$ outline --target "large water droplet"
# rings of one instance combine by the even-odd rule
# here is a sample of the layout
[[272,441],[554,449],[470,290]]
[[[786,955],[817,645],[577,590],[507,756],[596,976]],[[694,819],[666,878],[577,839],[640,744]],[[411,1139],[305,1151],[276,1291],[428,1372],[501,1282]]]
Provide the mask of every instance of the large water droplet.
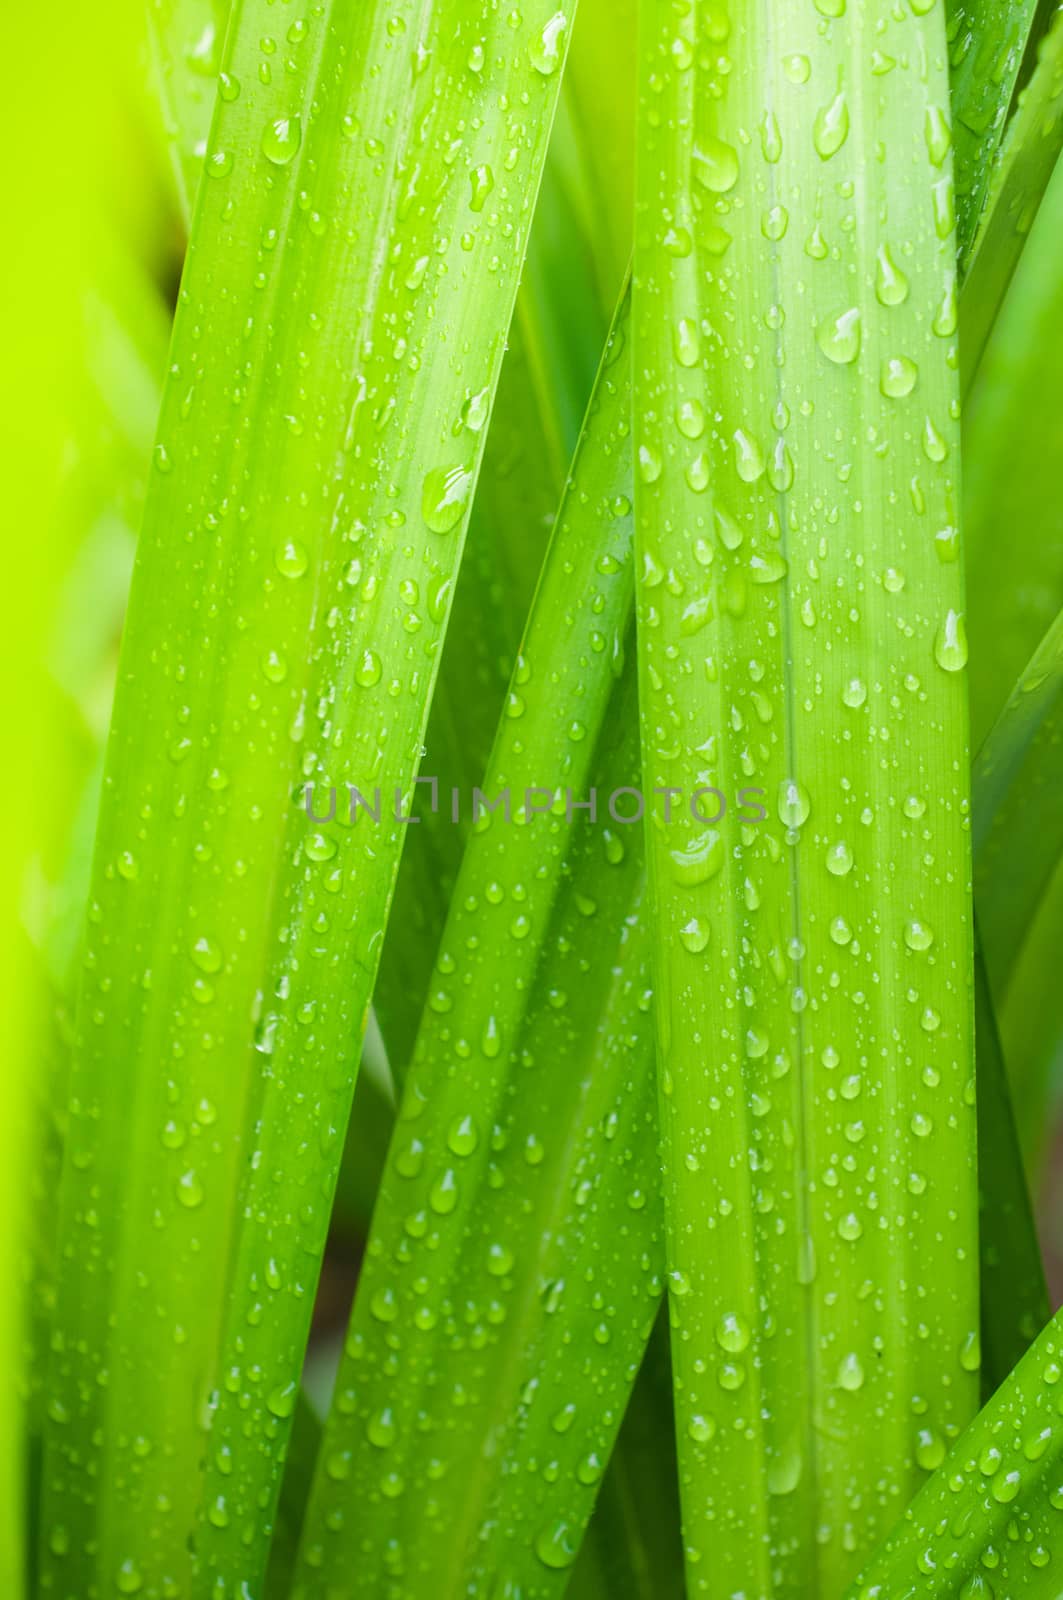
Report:
[[272,120],[267,123],[261,139],[261,148],[264,155],[275,165],[282,166],[288,164],[299,150],[301,142],[301,118],[297,115]]
[[955,609],[949,609],[936,634],[934,645],[934,654],[938,665],[948,672],[959,672],[965,667],[968,659],[968,647],[964,619]]
[[468,507],[472,492],[473,476],[463,465],[432,469],[424,479],[422,495],[422,517],[431,531],[442,534],[449,532],[458,524]]
[[559,10],[549,20],[542,29],[530,42],[528,48],[529,59],[534,69],[543,76],[550,76],[558,70],[564,53],[567,30],[567,17]]
[[846,96],[844,90],[840,90],[829,104],[818,111],[813,123],[813,141],[816,151],[823,160],[827,160],[840,150],[848,137],[850,122]]
[[733,146],[709,134],[694,147],[692,162],[694,176],[701,186],[710,192],[720,194],[729,192],[738,180],[739,164],[737,151]]
[[853,307],[820,322],[816,329],[816,337],[819,348],[830,361],[839,365],[849,364],[856,360],[861,346],[861,320],[858,308]]

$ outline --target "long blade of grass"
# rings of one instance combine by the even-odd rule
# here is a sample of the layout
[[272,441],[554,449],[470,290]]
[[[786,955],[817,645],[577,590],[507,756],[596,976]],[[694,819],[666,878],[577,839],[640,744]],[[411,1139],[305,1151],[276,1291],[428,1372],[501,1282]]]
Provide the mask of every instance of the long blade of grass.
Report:
[[[374,998],[398,1082],[405,1076],[468,829],[468,816],[454,824],[450,799],[455,790],[467,797],[483,777],[564,478],[579,431],[570,437],[572,415],[583,417],[608,327],[592,299],[593,285],[588,260],[561,266],[553,233],[558,210],[569,216],[562,177],[557,173],[558,130],[555,125],[546,172],[553,206],[538,205],[529,243],[528,265],[502,373],[426,738],[423,771],[439,778],[440,811],[432,813],[426,795],[418,811],[421,820],[407,840],[396,888],[391,931],[386,938]],[[593,360],[569,339],[568,293],[575,282],[585,318],[580,340],[596,339]]]
[[[490,801],[512,792],[513,826],[498,815],[473,832],[459,876],[383,1185],[307,1520],[298,1595],[482,1592],[490,1575],[508,1592],[560,1593],[575,1555],[660,1295],[647,953],[638,913],[641,853],[624,845],[621,825],[577,824],[565,791],[582,801],[590,784],[628,782],[636,754],[631,675],[602,732],[632,602],[628,355],[621,330],[605,366],[550,549],[484,786]],[[603,1248],[599,1225],[608,1217],[617,1229],[617,1249]],[[538,799],[552,814],[521,816],[529,788]]]
[[173,169],[178,200],[185,223],[189,223],[203,172],[230,7],[229,0],[148,0],[147,19],[156,94]]
[[851,1591],[850,1600],[939,1600],[991,1600],[1013,1596],[1028,1600],[1056,1600],[1060,1591],[1059,1528],[1063,1498],[1060,1481],[1063,1430],[1060,1426],[1060,1382],[1063,1377],[1063,1313],[1047,1327],[1020,1363],[958,1440]]
[[1026,666],[976,760],[973,778],[974,889],[983,945],[994,994],[1005,997],[1022,945],[1063,851],[1063,810],[1058,803],[1063,782],[1063,616],[1061,612]]
[[[977,1201],[974,1172],[964,659],[957,524],[954,265],[942,8],[764,6],[743,14],[654,2],[643,13],[634,326],[644,786],[679,793],[670,824],[659,802],[649,834],[659,930],[658,1029],[678,1436],[690,1594],[835,1595],[977,1403]],[[767,796],[764,822],[736,807],[748,785]]]
[[[1056,463],[1063,448],[1063,411],[1044,400],[1063,386],[1063,279],[1058,268],[1063,234],[1063,164],[1057,163],[984,357],[964,421],[964,502],[968,563],[968,627],[971,650],[970,694],[973,742],[977,749],[992,728],[1007,696],[1063,604],[1063,513],[1056,487]],[[1022,530],[1019,542],[1000,537],[1006,527]]]
[[1038,43],[1036,70],[1022,93],[993,168],[982,219],[970,253],[961,296],[961,371],[963,392],[969,392],[988,340],[1063,145],[1063,11],[1056,10],[1047,34]]
[[981,1317],[981,1378],[984,1399],[998,1388],[1048,1321],[1051,1313],[1043,1266],[988,979],[980,951],[976,955],[975,982],[975,1018],[978,1060],[977,1093],[980,1211]]
[[1037,10],[1036,0],[948,0],[948,27],[952,117],[954,132],[957,200],[957,242],[961,266],[965,262],[981,218],[992,179],[996,156],[1008,117],[1013,94]]
[[667,1322],[662,1314],[655,1327],[623,1423],[566,1596],[574,1600],[681,1600],[685,1593],[674,1438]]
[[[1020,1144],[1032,1185],[1039,1185],[1047,1176],[1045,1164],[1051,1154],[1053,1137],[1063,1099],[1063,1026],[1053,1007],[1044,1003],[1044,995],[1053,993],[1058,980],[1059,952],[1063,945],[1063,862],[1059,864],[1043,896],[1035,920],[1026,934],[1018,960],[1014,964],[1006,996],[997,1013]],[[1043,1217],[1047,1229],[1052,1227],[1053,1212]]]
[[[409,793],[563,61],[566,20],[545,3],[470,20],[453,5],[328,6],[278,34],[266,0],[243,0],[229,30],[223,90],[189,250],[123,655],[99,834],[74,1081],[45,1493],[45,1592],[66,1597],[118,1583],[149,1598],[256,1582],[263,1565],[364,1018],[402,837],[402,824],[313,826],[300,809],[305,782],[322,794],[340,780]],[[203,1519],[202,1436],[169,1426],[175,1416],[209,1425],[210,1501]]]

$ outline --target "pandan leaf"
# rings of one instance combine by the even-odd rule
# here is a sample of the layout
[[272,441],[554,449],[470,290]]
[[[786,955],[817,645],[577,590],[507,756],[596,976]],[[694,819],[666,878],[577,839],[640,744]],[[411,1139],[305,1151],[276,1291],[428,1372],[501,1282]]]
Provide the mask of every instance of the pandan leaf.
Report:
[[964,392],[968,392],[1054,169],[1063,141],[1063,11],[1055,10],[1048,33],[1038,43],[1036,68],[1023,91],[994,163],[983,215],[971,249],[961,296],[961,369]]
[[[393,793],[409,796],[565,53],[566,17],[544,3],[470,19],[461,7],[414,0],[279,19],[266,0],[243,0],[228,30],[222,87],[184,277],[122,658],[99,831],[73,1083],[43,1504],[45,1592],[65,1597],[120,1585],[151,1600],[171,1589],[196,1597],[260,1580],[364,1023],[404,828],[392,815]],[[382,820],[315,822],[303,812],[304,786],[315,785],[319,817],[332,785],[382,788]],[[207,1459],[188,1418],[211,1426]]]
[[[948,0],[948,31],[952,94],[951,105],[955,147],[959,255],[963,263],[982,217],[1013,94],[1037,10],[1036,0]],[[919,10],[931,10],[925,0],[919,0]],[[929,143],[933,136],[929,123],[926,132]]]
[[682,1600],[684,1589],[670,1366],[666,1318],[659,1317],[648,1347],[567,1594],[567,1600],[606,1600],[621,1594],[627,1600]]
[[[379,1200],[307,1518],[296,1595],[480,1593],[489,1580],[530,1595],[561,1593],[577,1553],[661,1291],[647,939],[640,920],[641,853],[604,809],[612,791],[630,780],[637,753],[632,674],[613,695],[632,603],[628,353],[620,329],[605,365],[553,538],[482,792],[492,804],[509,792],[512,822],[499,810],[474,828],[456,887]],[[600,785],[601,819],[580,821],[574,805]]]
[[957,555],[955,270],[943,9],[862,6],[858,24],[838,6],[675,7],[653,0],[643,10],[634,304],[643,785],[658,797],[648,835],[657,914],[659,1066],[677,1417],[689,1594],[837,1595],[977,1404],[977,1225],[966,819],[969,802],[961,570]]
[[1063,604],[1063,515],[1056,487],[1056,462],[1063,444],[1063,417],[1058,407],[1045,401],[1063,385],[1063,283],[1058,266],[1063,234],[1063,164],[1057,165],[1029,236],[966,410],[964,426],[964,502],[967,545],[972,735],[977,749],[989,733],[1010,691]]
[[1006,1596],[1021,1596],[1023,1600],[1055,1600],[1060,1588],[1059,1524],[1063,1499],[1060,1487],[1060,1384],[1063,1379],[1063,1316],[1057,1316],[959,1439],[850,1592],[850,1600],[930,1600],[945,1596],[961,1600],[1002,1600]]
[[147,0],[148,33],[156,93],[173,167],[178,200],[186,223],[190,220],[203,171],[230,6],[227,0]]
[[983,1398],[987,1398],[999,1387],[1049,1319],[1051,1313],[1043,1265],[1019,1143],[1004,1060],[981,951],[976,952],[976,1002],[978,1145],[980,1200],[981,1318],[981,1370]]
[[994,993],[1005,995],[1026,935],[1063,851],[1063,808],[1059,805],[1063,778],[1063,616],[1061,612],[1033,654],[978,755],[974,767],[974,884],[982,941]]

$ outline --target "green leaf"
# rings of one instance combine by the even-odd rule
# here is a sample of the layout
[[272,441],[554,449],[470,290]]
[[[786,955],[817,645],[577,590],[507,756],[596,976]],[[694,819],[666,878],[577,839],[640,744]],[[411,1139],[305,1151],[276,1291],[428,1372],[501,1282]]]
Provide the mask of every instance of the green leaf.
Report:
[[976,953],[976,1001],[978,1152],[980,1198],[980,1224],[982,1393],[985,1399],[1001,1384],[1048,1321],[1050,1309],[1042,1259],[1020,1150],[1005,1065],[981,951]]
[[[1037,10],[1036,0],[948,0],[948,28],[957,196],[958,246],[961,264],[965,262],[982,215],[994,173],[994,164],[1009,112],[1012,97]],[[947,134],[934,128],[928,119],[925,129],[928,145]]]
[[620,1595],[626,1600],[683,1600],[683,1566],[667,1323],[661,1315],[648,1346],[566,1596],[568,1600],[607,1600]]
[[[976,749],[987,735],[1011,689],[1063,604],[1063,514],[1056,484],[1056,463],[1063,445],[1063,412],[1044,401],[1063,387],[1063,282],[1058,267],[1063,233],[1063,164],[1057,164],[1019,263],[967,407],[964,426],[964,507],[967,544],[972,733]],[[1019,530],[1016,540],[1002,536],[1006,529]]]
[[1022,93],[994,165],[983,216],[971,251],[961,295],[961,370],[963,391],[969,393],[987,343],[1050,180],[1063,142],[1063,11],[1055,11],[1049,32],[1038,42],[1036,69]]
[[218,75],[230,6],[227,0],[148,0],[147,15],[155,90],[172,162],[179,204],[186,224],[190,220],[202,174],[216,95]]
[[1063,1317],[1057,1316],[952,1448],[850,1592],[850,1600],[934,1600],[939,1597],[974,1600],[1021,1596],[1023,1600],[1055,1600],[1059,1593],[1060,1460],[1063,1432],[1060,1427],[1060,1382],[1063,1377]]
[[638,0],[582,0],[575,28],[562,100],[566,126],[571,129],[571,147],[578,152],[578,163],[573,163],[569,191],[581,217],[584,237],[594,241],[594,262],[601,304],[608,314],[616,300],[630,265],[634,192]]
[[1015,963],[1058,862],[1063,856],[1063,810],[1058,803],[1063,782],[1063,615],[1062,611],[1029,661],[977,757],[973,775],[974,888],[983,948],[995,996],[1006,996]]
[[859,29],[837,8],[769,6],[732,19],[719,7],[676,8],[654,0],[643,11],[634,318],[643,762],[646,791],[679,791],[670,819],[658,801],[649,835],[657,917],[659,1063],[679,1450],[689,1593],[835,1595],[977,1403],[977,1379],[966,1354],[977,1339],[977,1225],[966,819],[968,795],[961,570],[956,558],[958,410],[950,163],[945,141],[924,137],[947,117],[943,11],[862,6]]
[[579,823],[574,806],[597,783],[601,808],[638,762],[633,673],[613,692],[632,604],[628,354],[620,329],[605,367],[557,523],[483,788],[492,805],[510,793],[512,823],[498,810],[474,827],[454,895],[380,1196],[307,1519],[297,1595],[482,1592],[489,1578],[534,1594],[560,1593],[574,1559],[661,1294],[647,936],[639,918],[642,853],[607,816]]
[[[1054,994],[1058,978],[1060,949],[1063,945],[1063,863],[1059,864],[1047,887],[1012,972],[1007,992],[997,1011],[1020,1144],[1032,1183],[1038,1188],[1048,1175],[1045,1164],[1051,1155],[1054,1129],[1058,1121],[1063,1087],[1063,1021],[1054,1005],[1045,1003],[1045,997]],[[1054,1210],[1051,1206],[1041,1216],[1046,1229],[1053,1226]]]
[[[45,1489],[44,1581],[57,1597],[134,1585],[150,1600],[170,1586],[193,1596],[257,1581],[263,1566],[365,1015],[403,832],[390,817],[393,791],[409,796],[517,278],[563,64],[565,20],[543,2],[469,23],[458,8],[412,1],[293,17],[274,56],[275,14],[265,0],[243,0],[229,31],[221,94],[186,266],[122,659],[99,832],[73,1088]],[[387,792],[381,823],[310,825],[301,808],[305,783],[322,795],[341,780]],[[193,1419],[212,1423],[206,1467]]]

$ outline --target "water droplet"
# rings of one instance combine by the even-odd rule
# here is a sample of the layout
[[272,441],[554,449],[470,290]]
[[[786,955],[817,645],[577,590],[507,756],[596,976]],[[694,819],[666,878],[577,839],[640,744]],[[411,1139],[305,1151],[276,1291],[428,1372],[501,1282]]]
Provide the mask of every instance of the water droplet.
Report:
[[946,112],[940,106],[929,106],[926,112],[924,130],[926,145],[932,164],[936,167],[941,167],[951,146],[951,130]]
[[762,449],[758,441],[743,429],[737,429],[734,435],[736,451],[735,463],[737,472],[742,481],[748,483],[756,482],[765,473],[766,465]]
[[939,666],[944,670],[950,672],[958,672],[964,668],[968,659],[968,647],[964,621],[961,614],[950,608],[936,634],[934,644],[934,656]]
[[697,916],[693,916],[680,928],[679,935],[680,941],[686,950],[693,954],[700,954],[707,947],[710,937],[710,929],[709,924]]
[[857,1354],[850,1352],[841,1359],[837,1370],[836,1379],[838,1386],[845,1390],[852,1392],[858,1391],[864,1383],[864,1370]]
[[828,848],[826,859],[827,870],[835,877],[845,877],[852,868],[853,862],[852,852],[848,844],[843,841],[838,841]]
[[688,1435],[695,1443],[709,1443],[716,1434],[716,1423],[712,1418],[703,1414],[695,1414],[690,1420],[687,1426]]
[[781,240],[785,235],[788,227],[789,215],[785,207],[780,204],[775,204],[763,216],[761,224],[762,232],[767,239],[773,242]]
[[466,1115],[456,1120],[451,1126],[447,1140],[448,1146],[455,1155],[465,1157],[471,1155],[478,1145],[478,1133],[472,1116]]
[[267,1408],[271,1414],[279,1419],[285,1419],[291,1417],[294,1411],[298,1390],[298,1383],[293,1380],[284,1385],[279,1385],[272,1389],[266,1399]]
[[695,887],[708,881],[719,872],[723,864],[724,848],[723,837],[716,829],[710,828],[690,838],[685,846],[670,853],[671,867],[673,879],[683,887]]
[[893,261],[888,245],[883,244],[877,251],[875,285],[876,297],[884,307],[894,307],[904,303],[909,293],[909,282],[907,276]]
[[737,1313],[725,1313],[717,1323],[715,1339],[722,1349],[732,1354],[740,1354],[748,1348],[751,1336],[748,1324]]
[[994,1477],[992,1484],[992,1496],[1000,1504],[1008,1504],[1017,1497],[1021,1484],[1021,1474],[1015,1469],[1003,1474],[999,1474]]
[[196,1209],[202,1205],[204,1198],[203,1186],[194,1170],[189,1170],[179,1177],[176,1188],[177,1197],[181,1205],[187,1209]]
[[906,924],[904,935],[905,944],[914,952],[922,952],[928,950],[934,942],[934,932],[926,923],[918,919],[912,919]]
[[551,76],[558,70],[564,53],[567,29],[567,18],[563,12],[557,11],[531,41],[528,48],[529,59],[534,69],[543,76]]
[[293,579],[300,577],[306,572],[309,560],[308,551],[303,544],[295,540],[288,540],[276,548],[274,558],[276,568],[283,576]]
[[378,1321],[385,1324],[393,1322],[398,1314],[398,1303],[394,1290],[389,1287],[378,1289],[370,1299],[370,1313]]
[[940,239],[945,240],[949,237],[955,226],[955,210],[954,187],[952,177],[948,176],[935,183],[932,190],[935,231]]
[[261,148],[263,153],[272,164],[280,166],[289,164],[300,148],[302,134],[300,117],[295,115],[274,119],[267,123],[261,139]]
[[934,1471],[944,1460],[946,1449],[944,1440],[931,1429],[920,1429],[917,1435],[914,1454],[917,1463],[923,1470]]
[[370,1444],[379,1449],[388,1449],[393,1443],[397,1433],[397,1429],[393,1412],[388,1406],[373,1414],[366,1425],[366,1434]]
[[834,99],[816,113],[813,126],[813,144],[818,155],[824,160],[829,159],[841,149],[848,137],[850,122],[846,96],[844,90],[839,90]]
[[980,1338],[977,1332],[971,1332],[966,1335],[959,1351],[959,1362],[962,1369],[968,1373],[980,1371],[981,1359]]
[[380,681],[382,674],[382,663],[380,658],[373,650],[366,648],[361,651],[354,673],[355,682],[362,688],[372,688]]
[[859,353],[861,344],[861,320],[858,308],[853,307],[820,322],[816,329],[816,339],[821,352],[832,362],[839,365],[849,364],[855,361]]
[[694,176],[701,186],[712,193],[721,194],[729,192],[736,184],[739,173],[739,163],[737,151],[733,146],[710,134],[694,147],[692,159]]
[[449,532],[458,524],[468,507],[472,492],[473,474],[461,465],[434,469],[424,479],[422,495],[422,517],[431,531],[441,534]]
[[886,397],[895,399],[907,397],[915,387],[918,377],[918,368],[915,362],[904,355],[887,358],[883,363],[880,376],[880,391]]
[[706,424],[706,417],[704,407],[700,401],[695,398],[682,400],[676,412],[676,423],[681,435],[690,440],[696,440],[703,435]]
[[489,165],[479,165],[470,172],[471,191],[470,208],[473,212],[480,212],[494,186],[494,177]]
[[790,54],[783,58],[783,69],[789,81],[797,85],[803,85],[808,82],[811,74],[811,65],[808,57],[802,54]]
[[503,1244],[496,1242],[489,1246],[487,1257],[487,1270],[490,1275],[497,1278],[508,1276],[513,1270],[515,1263],[515,1258],[513,1252]]
[[777,800],[777,810],[780,821],[789,829],[796,829],[801,827],[809,816],[811,804],[809,795],[805,787],[793,779],[787,779],[780,782]]
[[958,324],[958,301],[955,271],[951,271],[948,275],[941,302],[932,324],[932,330],[937,337],[952,337],[956,332]]
[[680,318],[676,326],[674,340],[674,351],[677,362],[684,368],[692,368],[697,364],[700,354],[700,338],[697,325],[691,318]]
[[115,1581],[116,1589],[120,1595],[136,1595],[143,1587],[143,1578],[135,1563],[131,1558],[127,1558],[121,1565],[118,1570]]
[[547,1567],[554,1570],[564,1569],[574,1564],[579,1544],[579,1531],[566,1521],[560,1519],[549,1524],[537,1534],[534,1547],[537,1557]]
[[452,1169],[446,1169],[432,1187],[429,1193],[429,1205],[437,1215],[445,1216],[453,1212],[456,1206],[458,1197],[458,1189],[456,1175]]
[[222,954],[219,946],[205,936],[201,936],[193,945],[191,953],[192,959],[196,966],[206,973],[215,973],[220,970],[222,963]]

